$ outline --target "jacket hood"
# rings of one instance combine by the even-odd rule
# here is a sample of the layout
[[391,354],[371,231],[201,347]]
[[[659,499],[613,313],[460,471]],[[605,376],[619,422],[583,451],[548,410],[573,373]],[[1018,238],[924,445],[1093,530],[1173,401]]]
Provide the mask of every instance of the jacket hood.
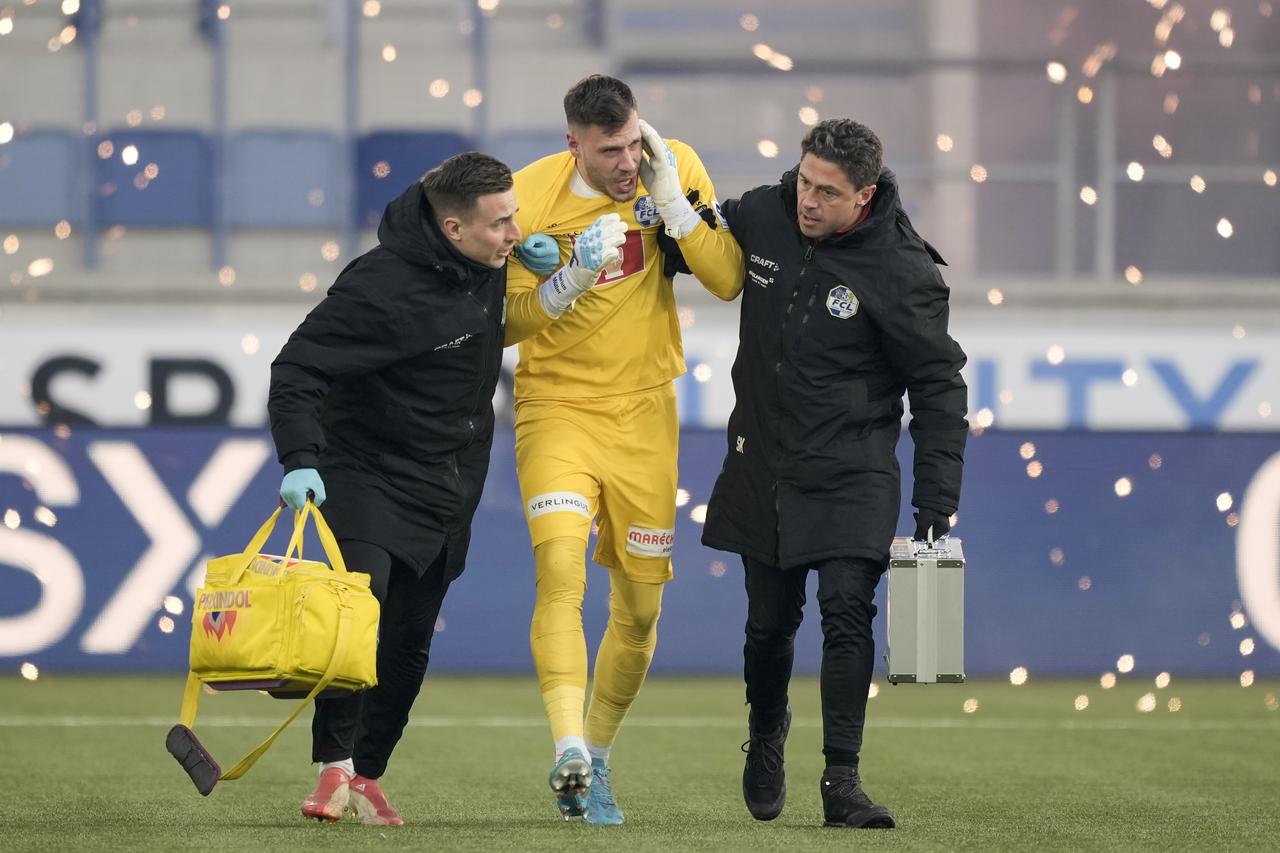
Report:
[[[895,176],[889,168],[883,168],[876,182],[877,189],[871,201],[871,211],[866,220],[850,231],[843,234],[833,235],[823,242],[840,245],[852,240],[855,234],[859,236],[877,231],[896,220],[899,204],[898,187]],[[781,177],[780,183],[783,188],[783,201],[793,227],[799,233],[797,193],[798,174],[799,164]]]
[[437,267],[453,272],[460,280],[466,280],[472,272],[492,272],[490,268],[471,260],[454,248],[440,231],[433,211],[420,182],[416,182],[387,205],[378,229],[378,237],[380,244],[407,262],[416,266]]

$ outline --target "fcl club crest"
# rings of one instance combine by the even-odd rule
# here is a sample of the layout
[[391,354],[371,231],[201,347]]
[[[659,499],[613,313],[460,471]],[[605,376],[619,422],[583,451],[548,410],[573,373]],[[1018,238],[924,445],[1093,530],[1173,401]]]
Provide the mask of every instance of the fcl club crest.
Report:
[[224,633],[229,636],[236,621],[237,611],[232,610],[214,611],[206,612],[202,624],[207,635],[212,635],[220,642]]
[[656,225],[660,222],[660,218],[657,208],[650,195],[645,195],[637,198],[634,205],[634,213],[637,223],[645,227]]
[[838,285],[830,290],[826,305],[830,314],[839,319],[847,319],[854,316],[858,311],[860,303],[857,297],[847,286]]

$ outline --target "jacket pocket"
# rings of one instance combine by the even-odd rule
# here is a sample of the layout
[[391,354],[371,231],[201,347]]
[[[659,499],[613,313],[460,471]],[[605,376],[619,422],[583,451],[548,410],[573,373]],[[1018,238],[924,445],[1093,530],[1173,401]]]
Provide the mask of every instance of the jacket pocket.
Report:
[[792,465],[793,475],[789,479],[806,488],[822,491],[847,487],[851,478],[856,478],[869,473],[884,473],[892,470],[891,451],[886,450],[886,442],[881,433],[868,427],[860,432],[847,428],[821,450],[797,456]]

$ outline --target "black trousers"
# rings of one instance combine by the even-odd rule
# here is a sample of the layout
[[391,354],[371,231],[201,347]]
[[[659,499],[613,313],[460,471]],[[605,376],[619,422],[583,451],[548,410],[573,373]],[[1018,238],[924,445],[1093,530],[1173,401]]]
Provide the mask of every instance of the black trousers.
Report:
[[391,754],[400,739],[428,668],[429,650],[440,608],[450,582],[444,576],[445,559],[443,551],[421,577],[409,566],[391,556],[387,551],[371,543],[346,539],[338,543],[348,567],[371,575],[371,588],[381,607],[376,667],[378,683],[373,689],[345,697],[317,699],[312,725],[312,761],[327,762],[353,758],[356,774],[375,779],[383,775]]
[[823,649],[820,681],[826,766],[857,766],[861,747],[867,698],[874,665],[873,619],[878,611],[873,601],[875,589],[886,566],[869,559],[837,558],[786,570],[744,557],[745,579],[748,601],[744,666],[747,700],[752,710],[752,727],[759,732],[773,731],[782,720],[788,703],[788,688],[793,666],[795,636],[803,618],[808,571],[818,571],[818,598],[823,636]]

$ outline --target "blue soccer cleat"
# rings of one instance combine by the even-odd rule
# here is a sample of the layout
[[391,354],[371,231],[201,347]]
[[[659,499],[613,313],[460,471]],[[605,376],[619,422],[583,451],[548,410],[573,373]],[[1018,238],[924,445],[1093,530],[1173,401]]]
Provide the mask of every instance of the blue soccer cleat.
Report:
[[550,772],[549,783],[555,795],[561,815],[567,820],[574,817],[585,816],[588,808],[588,792],[592,782],[592,766],[580,749],[570,748],[563,753]]
[[602,760],[593,758],[591,764],[593,779],[588,792],[588,808],[583,821],[588,824],[599,825],[621,825],[624,821],[624,816],[613,795],[610,778],[611,770]]

